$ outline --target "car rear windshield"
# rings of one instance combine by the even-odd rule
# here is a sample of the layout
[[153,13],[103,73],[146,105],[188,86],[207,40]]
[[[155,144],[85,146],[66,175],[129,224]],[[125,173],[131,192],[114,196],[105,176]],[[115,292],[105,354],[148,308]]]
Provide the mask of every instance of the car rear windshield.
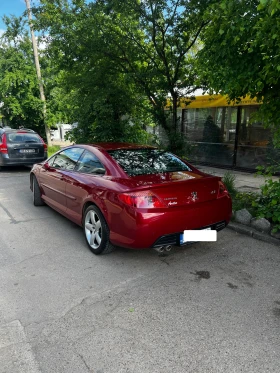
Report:
[[144,175],[180,171],[191,171],[191,169],[182,161],[174,155],[170,153],[156,149],[121,149],[117,150],[112,150],[108,151],[108,152],[124,170],[129,176]]
[[42,142],[39,136],[35,133],[7,133],[7,142],[10,143],[42,143]]

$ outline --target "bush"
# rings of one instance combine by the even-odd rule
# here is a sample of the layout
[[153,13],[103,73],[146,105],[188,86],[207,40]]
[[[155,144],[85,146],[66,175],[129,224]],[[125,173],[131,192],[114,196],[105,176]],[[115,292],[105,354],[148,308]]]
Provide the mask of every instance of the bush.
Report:
[[233,210],[236,211],[246,208],[252,215],[254,217],[261,218],[265,218],[272,223],[273,227],[272,232],[276,232],[280,230],[280,180],[274,181],[271,179],[267,179],[264,184],[261,188],[261,193],[242,192],[238,192],[233,198]]
[[274,181],[271,179],[267,179],[264,184],[261,188],[261,194],[256,200],[252,202],[252,206],[253,206],[256,212],[256,216],[260,218],[265,218],[270,221],[273,225],[273,232],[277,232],[280,228],[280,178],[278,181]]
[[272,232],[280,231],[280,179],[276,181],[271,179],[274,169],[272,168],[267,168],[259,166],[257,174],[262,175],[267,177],[263,186],[261,186],[261,193],[243,192],[237,192],[235,185],[235,176],[229,172],[226,172],[223,178],[223,181],[232,197],[233,206],[233,210],[236,211],[246,208],[250,212],[253,217],[262,218],[266,218],[273,226]]
[[256,212],[254,206],[253,208],[253,203],[259,198],[259,194],[250,192],[237,192],[233,198],[232,200],[233,204],[233,210],[236,211],[240,210],[245,208],[246,209],[250,212],[252,216],[256,216]]
[[168,139],[168,145],[166,145],[165,141],[158,139],[159,140],[157,144],[159,147],[173,153],[182,158],[186,159],[190,158],[189,157],[192,153],[193,146],[190,142],[189,144],[187,137],[180,133],[172,130],[166,131],[166,133]]

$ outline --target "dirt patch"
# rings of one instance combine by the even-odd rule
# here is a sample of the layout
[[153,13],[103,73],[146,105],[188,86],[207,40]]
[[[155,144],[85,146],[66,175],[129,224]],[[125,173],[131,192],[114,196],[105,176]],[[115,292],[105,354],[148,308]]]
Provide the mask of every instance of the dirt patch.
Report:
[[228,287],[232,289],[237,289],[238,287],[238,286],[231,283],[227,283]]
[[190,273],[195,275],[198,276],[199,279],[209,279],[210,277],[210,272],[208,271],[195,271],[194,273],[192,272]]

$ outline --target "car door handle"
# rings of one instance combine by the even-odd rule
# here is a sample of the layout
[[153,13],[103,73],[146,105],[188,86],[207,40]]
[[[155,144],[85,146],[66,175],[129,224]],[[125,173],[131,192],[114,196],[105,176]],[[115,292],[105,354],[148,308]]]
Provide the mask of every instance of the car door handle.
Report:
[[64,175],[62,175],[58,174],[57,176],[56,174],[56,178],[62,181],[65,181],[65,179]]

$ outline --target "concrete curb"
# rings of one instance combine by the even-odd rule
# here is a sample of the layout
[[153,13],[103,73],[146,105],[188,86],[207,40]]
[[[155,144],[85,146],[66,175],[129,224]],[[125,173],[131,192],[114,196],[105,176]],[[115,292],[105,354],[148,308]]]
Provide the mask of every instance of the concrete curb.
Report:
[[230,222],[227,227],[239,233],[244,234],[267,243],[269,243],[277,246],[280,247],[280,240],[269,235],[265,233],[260,232],[256,230],[250,226],[243,225],[235,222]]

